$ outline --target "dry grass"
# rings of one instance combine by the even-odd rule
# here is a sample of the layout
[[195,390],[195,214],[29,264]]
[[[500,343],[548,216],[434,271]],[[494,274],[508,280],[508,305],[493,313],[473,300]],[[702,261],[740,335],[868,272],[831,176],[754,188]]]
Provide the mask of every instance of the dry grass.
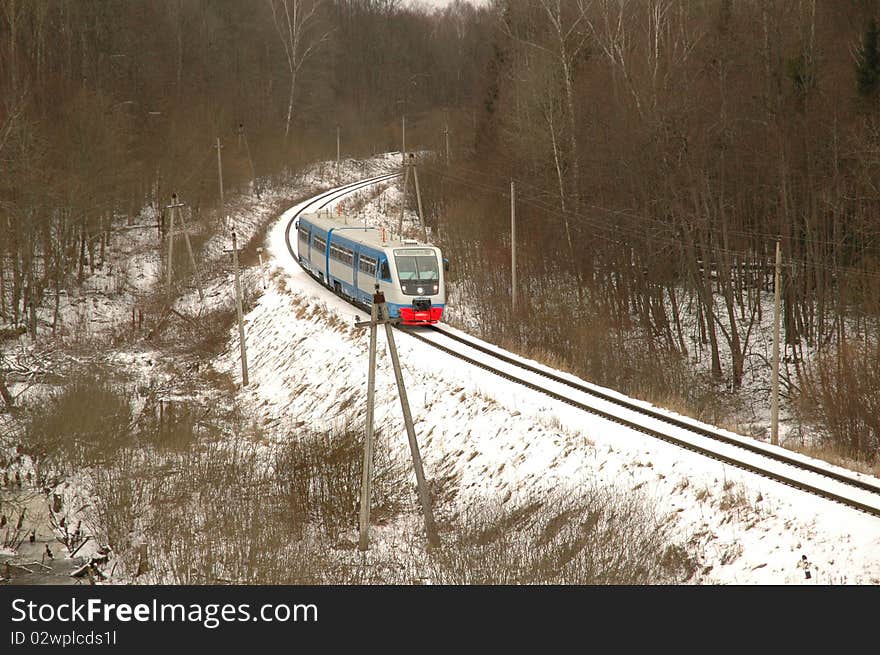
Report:
[[543,505],[529,504],[510,511],[490,506],[469,513],[446,539],[443,547],[429,553],[428,575],[433,582],[445,584],[652,584],[682,582],[694,573],[692,560],[681,546],[673,543],[666,527],[654,517],[648,502],[638,495],[624,495],[611,488],[594,487],[579,497],[558,497],[547,500]]

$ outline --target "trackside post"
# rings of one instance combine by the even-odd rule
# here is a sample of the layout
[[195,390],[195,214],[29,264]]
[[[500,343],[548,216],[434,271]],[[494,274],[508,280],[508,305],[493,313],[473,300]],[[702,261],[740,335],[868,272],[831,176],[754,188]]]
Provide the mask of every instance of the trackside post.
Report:
[[[375,329],[380,324],[385,326],[387,340],[411,452],[419,497],[424,517],[427,540],[430,546],[439,546],[440,542],[436,527],[411,413],[393,333],[393,325],[398,319],[390,319],[384,296],[376,286],[370,321],[356,322],[355,327],[371,326],[370,369],[368,381],[368,396],[367,437],[369,444],[365,443],[365,463],[364,482],[369,480],[367,456],[367,447],[372,460],[372,434],[375,356]],[[365,515],[364,507],[369,501],[369,490],[365,483],[362,487],[361,504],[361,531],[359,548],[364,551],[368,546],[368,509]]]
[[360,517],[359,536],[359,550],[364,551],[369,548],[369,524],[372,470],[373,450],[373,429],[375,381],[376,343],[378,320],[378,311],[377,294],[374,299],[371,309],[369,356],[368,383],[366,425],[362,479]]
[[240,280],[238,260],[237,239],[234,229],[232,232],[232,246],[234,277],[234,282],[236,298],[237,315],[239,331],[241,361],[242,375],[242,386],[246,388],[249,384],[244,325],[243,321],[242,294]]

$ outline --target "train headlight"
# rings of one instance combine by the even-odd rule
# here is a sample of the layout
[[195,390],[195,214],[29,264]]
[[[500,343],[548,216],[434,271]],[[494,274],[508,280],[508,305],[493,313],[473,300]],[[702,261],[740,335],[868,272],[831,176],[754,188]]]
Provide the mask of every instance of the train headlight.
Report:
[[439,290],[439,285],[437,284],[436,283],[433,287],[434,292],[437,293]]
[[422,287],[418,287],[417,289],[417,293],[420,295],[422,295],[424,294],[424,290]]

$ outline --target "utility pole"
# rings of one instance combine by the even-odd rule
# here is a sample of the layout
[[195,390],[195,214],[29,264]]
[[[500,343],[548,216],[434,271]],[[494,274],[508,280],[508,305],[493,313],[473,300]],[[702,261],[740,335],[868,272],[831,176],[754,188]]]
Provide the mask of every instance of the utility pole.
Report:
[[216,142],[218,169],[219,184],[220,204],[220,212],[219,214],[221,217],[225,215],[223,183],[222,171],[221,150],[222,146],[219,137],[217,137]]
[[409,176],[410,171],[408,162],[405,161],[404,166],[405,171],[403,188],[400,215],[398,229],[398,233],[402,239],[403,229],[403,219],[406,207],[406,195]]
[[[243,136],[251,174],[251,182],[252,188],[257,192],[257,196],[259,199],[259,193],[256,189],[255,170],[249,147],[249,143],[247,137],[243,123],[241,123],[239,127],[240,141]],[[221,189],[222,187],[222,181],[221,183]]]
[[[194,274],[201,303],[204,303],[204,295],[199,270],[195,260],[185,220],[184,213],[179,209],[185,206],[183,203],[177,202],[178,198],[176,193],[172,193],[172,204],[166,207],[172,216],[177,208],[184,234],[185,242],[189,258]],[[170,270],[170,262],[171,250],[169,247],[169,272]],[[173,241],[174,236],[172,232],[169,237]],[[169,292],[170,290],[170,277],[169,279]]]
[[447,107],[444,112],[445,116],[444,131],[445,143],[446,163],[447,167],[450,163],[450,154],[449,131],[449,111]]
[[261,274],[261,278],[263,289],[267,289],[267,283],[265,275],[265,270],[262,255],[263,251],[263,247],[257,247],[257,252],[259,260]]
[[774,334],[772,354],[772,368],[771,429],[771,444],[778,444],[779,385],[780,328],[781,319],[780,315],[781,295],[780,282],[781,256],[780,241],[777,239],[776,246],[774,296]]
[[430,545],[435,546],[440,544],[436,528],[419,450],[409,406],[397,350],[393,335],[393,328],[389,318],[389,312],[383,296],[379,305],[380,315],[385,324],[386,336],[393,366],[410,447],[420,500],[424,516],[427,539]]
[[510,187],[511,209],[511,295],[512,309],[516,311],[517,282],[516,277],[516,240],[515,217],[515,182],[511,179]]
[[232,246],[234,273],[234,281],[236,298],[237,312],[239,330],[242,376],[242,386],[245,387],[249,385],[248,376],[247,360],[242,305],[242,295],[239,274],[237,240],[235,232],[233,228],[232,235]]
[[417,197],[417,201],[420,223],[422,228],[423,240],[426,244],[428,240],[427,233],[427,229],[422,208],[422,204],[416,166],[412,154],[410,154],[410,166],[412,169]]
[[192,266],[199,296],[200,302],[204,303],[204,294],[199,269],[194,256],[189,235],[188,230],[183,212],[181,210],[180,215],[181,224],[184,231],[184,236],[189,258]]
[[337,123],[336,130],[336,166],[337,184],[338,180],[340,171],[340,127]]
[[406,153],[405,132],[406,125],[405,118],[405,113],[402,116],[402,156],[404,167],[406,164]]
[[[172,272],[173,267],[172,263],[174,232],[174,211],[172,208],[169,212],[169,225],[167,234],[168,238],[168,252],[166,265],[167,275],[166,289],[169,297],[171,296]],[[172,194],[172,207],[175,205],[176,195]]]
[[[355,322],[356,327],[370,326],[372,331],[380,324],[384,324],[390,354],[408,438],[417,484],[419,498],[423,511],[427,539],[430,546],[439,546],[440,542],[435,525],[431,503],[406,392],[396,345],[394,340],[392,324],[399,321],[390,319],[384,296],[376,284],[371,320],[367,322]],[[368,381],[368,438],[372,439],[372,404],[374,392],[374,378],[370,377]],[[364,514],[364,499],[369,490],[362,486],[361,539],[359,547],[363,551],[368,543],[364,521],[369,516]],[[375,346],[373,342],[374,335],[371,331],[371,375],[375,366]],[[372,383],[373,391],[369,390]],[[365,444],[365,459],[367,453]]]
[[373,453],[375,378],[376,344],[377,337],[379,296],[375,293],[371,310],[367,402],[366,421],[366,432],[364,446],[364,454],[362,478],[359,537],[359,550],[364,551],[369,548],[369,524]]

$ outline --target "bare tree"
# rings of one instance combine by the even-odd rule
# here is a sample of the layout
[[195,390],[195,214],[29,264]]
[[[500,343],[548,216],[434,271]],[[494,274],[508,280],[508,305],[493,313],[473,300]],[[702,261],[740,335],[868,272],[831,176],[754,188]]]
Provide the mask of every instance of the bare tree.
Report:
[[324,31],[319,28],[319,11],[325,0],[267,0],[271,8],[274,24],[284,50],[289,76],[289,88],[284,135],[286,143],[288,139],[292,118],[298,76],[302,67],[308,60],[329,37],[331,30]]

